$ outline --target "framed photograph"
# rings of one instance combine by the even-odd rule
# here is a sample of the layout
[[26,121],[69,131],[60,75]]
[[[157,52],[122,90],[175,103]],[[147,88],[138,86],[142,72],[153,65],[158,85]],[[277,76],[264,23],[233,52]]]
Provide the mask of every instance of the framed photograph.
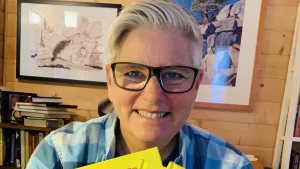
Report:
[[63,82],[87,84],[95,84],[106,85],[104,65],[106,64],[108,55],[108,30],[112,23],[116,18],[122,6],[118,4],[88,3],[78,2],[68,2],[49,0],[18,0],[17,40],[17,79],[41,80]]
[[184,8],[195,18],[199,25],[200,30],[203,37],[202,54],[202,65],[201,69],[205,72],[198,93],[195,106],[200,107],[242,110],[253,110],[254,99],[256,92],[258,68],[260,49],[260,43],[264,27],[265,15],[267,1],[261,0],[173,0]]

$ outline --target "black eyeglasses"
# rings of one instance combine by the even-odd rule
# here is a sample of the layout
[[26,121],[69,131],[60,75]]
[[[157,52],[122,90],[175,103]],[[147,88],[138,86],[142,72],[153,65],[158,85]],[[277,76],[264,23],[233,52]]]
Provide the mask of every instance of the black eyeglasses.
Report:
[[146,86],[152,75],[156,76],[163,91],[169,93],[183,93],[187,92],[191,90],[194,84],[196,77],[198,73],[198,69],[192,67],[184,66],[173,66],[153,67],[145,65],[135,63],[127,62],[118,62],[110,64],[113,71],[113,75],[115,83],[117,86],[123,89],[133,91],[139,91],[143,90]]

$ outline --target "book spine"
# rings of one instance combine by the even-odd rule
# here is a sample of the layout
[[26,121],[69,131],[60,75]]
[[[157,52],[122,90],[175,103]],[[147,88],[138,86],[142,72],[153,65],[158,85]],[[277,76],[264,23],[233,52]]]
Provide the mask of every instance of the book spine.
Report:
[[5,131],[5,135],[4,133],[5,141],[5,153],[6,151],[5,156],[5,165],[10,166],[11,149],[11,133],[9,129],[8,129],[6,130]]
[[44,119],[36,119],[24,118],[24,124],[25,126],[42,127],[55,128],[53,129],[59,128],[63,126],[64,126],[64,120],[62,119],[56,119],[58,120],[50,119],[52,120]]
[[27,164],[29,160],[29,132],[27,131],[25,131],[25,164]]
[[3,142],[3,149],[2,153],[3,161],[3,165],[7,164],[6,163],[6,141],[5,130],[2,130],[2,134],[4,134],[2,136],[3,140],[2,144]]
[[50,128],[59,128],[63,126],[64,126],[64,120],[60,119],[61,120],[46,120],[46,126]]
[[298,169],[299,165],[299,160],[300,154],[297,152],[295,152],[296,156],[295,158],[295,162],[294,169]]
[[34,135],[34,148],[35,150],[38,145],[39,143],[39,135],[40,134],[36,133]]
[[44,138],[44,133],[39,133],[39,143],[41,143]]
[[29,131],[29,158],[31,157],[33,150],[32,152],[33,148],[32,135]]
[[293,169],[294,169],[295,161],[295,151],[292,150],[291,154],[291,158],[290,161],[291,159],[290,163],[290,167],[288,168]]
[[25,131],[23,130],[20,131],[20,136],[21,150],[21,168],[24,169],[26,165],[25,156],[25,143],[26,145],[25,136]]
[[3,148],[4,144],[3,143],[3,131],[1,127],[0,130],[0,166],[4,165],[3,164]]
[[10,164],[11,166],[15,166],[15,154],[16,140],[16,133],[12,133],[11,136],[11,142],[10,157]]
[[296,118],[297,121],[296,124],[296,129],[294,130],[295,132],[294,136],[297,137],[299,137],[300,135],[299,136],[300,132],[300,114],[298,110]]
[[16,141],[15,156],[15,166],[18,168],[22,167],[21,166],[21,141],[20,134],[20,130],[16,130]]

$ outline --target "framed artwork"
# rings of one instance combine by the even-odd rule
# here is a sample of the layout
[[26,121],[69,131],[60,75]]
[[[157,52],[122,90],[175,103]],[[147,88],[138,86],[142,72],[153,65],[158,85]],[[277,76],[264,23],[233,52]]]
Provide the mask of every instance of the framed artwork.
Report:
[[205,72],[199,89],[195,105],[197,107],[243,110],[253,110],[254,99],[256,92],[258,68],[260,49],[260,44],[264,26],[266,6],[267,0],[173,0],[184,8],[195,18],[199,25],[200,30],[203,37],[202,54],[202,65],[201,69]]
[[118,4],[88,3],[78,2],[68,2],[44,0],[18,0],[17,21],[17,78],[21,79],[53,81],[62,82],[106,85],[104,65],[106,64],[108,55],[108,29],[117,16],[122,6]]

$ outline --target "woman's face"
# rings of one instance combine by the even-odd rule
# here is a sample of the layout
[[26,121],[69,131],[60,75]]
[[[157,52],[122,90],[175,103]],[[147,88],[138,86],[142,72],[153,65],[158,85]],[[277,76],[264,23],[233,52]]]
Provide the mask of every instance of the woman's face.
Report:
[[[161,88],[157,79],[156,76],[152,76],[147,85],[142,91],[130,91],[119,88],[114,82],[111,68],[108,64],[106,67],[107,75],[109,97],[113,104],[116,112],[119,118],[122,131],[122,134],[133,138],[145,143],[157,144],[170,141],[179,131],[186,121],[191,111],[192,106],[196,98],[198,88],[201,79],[201,75],[198,75],[193,88],[188,92],[180,94],[165,93]],[[116,62],[132,62],[155,67],[175,65],[181,65],[193,67],[193,62],[191,54],[190,42],[179,33],[171,29],[160,29],[152,30],[145,28],[138,28],[131,32],[125,39],[121,48],[120,54]],[[146,117],[138,113],[147,114],[151,114],[164,113],[169,112],[167,116],[160,118]]]

